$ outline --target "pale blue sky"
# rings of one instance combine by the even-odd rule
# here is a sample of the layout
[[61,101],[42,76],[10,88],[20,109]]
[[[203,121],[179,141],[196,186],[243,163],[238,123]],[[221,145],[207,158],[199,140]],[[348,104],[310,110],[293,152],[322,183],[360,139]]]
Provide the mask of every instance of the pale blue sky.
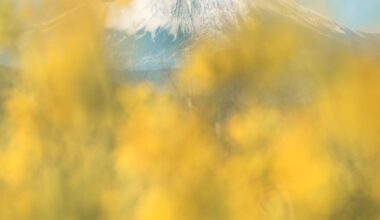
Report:
[[300,3],[338,21],[339,22],[351,28],[371,32],[380,32],[380,0],[299,0]]

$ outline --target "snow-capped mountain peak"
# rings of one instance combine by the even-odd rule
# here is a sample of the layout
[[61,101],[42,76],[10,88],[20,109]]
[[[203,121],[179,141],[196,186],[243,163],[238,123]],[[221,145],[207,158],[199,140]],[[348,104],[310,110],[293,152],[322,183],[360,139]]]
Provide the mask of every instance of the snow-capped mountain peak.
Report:
[[175,37],[180,31],[194,35],[211,35],[218,36],[224,26],[238,26],[239,22],[250,16],[254,16],[255,11],[269,11],[273,13],[282,14],[293,19],[305,26],[312,29],[323,29],[334,34],[344,34],[348,29],[316,13],[301,6],[292,0],[134,0],[129,7],[123,9],[111,8],[111,16],[108,23],[109,28],[124,30],[131,35],[143,30],[151,33],[154,37],[157,30],[166,29]]
[[111,9],[112,18],[109,21],[109,27],[125,30],[130,34],[143,30],[150,32],[154,35],[157,30],[162,29],[168,29],[170,33],[176,36],[179,31],[195,34],[207,34],[219,32],[223,25],[228,24],[237,25],[239,18],[245,13],[246,5],[248,4],[246,0],[135,0],[129,7],[122,10]]
[[301,29],[308,29],[318,37],[337,38],[343,40],[363,42],[365,35],[345,27],[310,10],[303,7],[293,0],[134,0],[129,6],[123,9],[110,6],[110,16],[108,26],[110,33],[108,38],[110,66],[117,69],[127,69],[131,72],[150,72],[157,70],[166,70],[180,68],[183,58],[187,56],[199,38],[211,38],[213,42],[215,38],[229,39],[226,30],[234,32],[246,21],[267,25],[266,20],[268,18],[296,24]]

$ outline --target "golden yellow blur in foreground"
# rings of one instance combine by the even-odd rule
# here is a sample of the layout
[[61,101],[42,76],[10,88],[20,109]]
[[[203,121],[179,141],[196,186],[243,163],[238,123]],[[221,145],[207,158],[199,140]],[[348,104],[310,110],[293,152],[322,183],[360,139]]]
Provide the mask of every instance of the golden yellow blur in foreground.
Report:
[[380,153],[380,64],[371,57],[341,46],[333,46],[292,25],[277,21],[265,27],[253,25],[236,35],[232,43],[225,42],[225,50],[202,45],[176,77],[177,92],[169,88],[157,90],[151,84],[123,85],[113,82],[105,69],[102,52],[104,11],[100,2],[61,0],[44,6],[57,16],[71,8],[76,8],[64,21],[45,26],[42,30],[32,31],[21,54],[21,73],[15,77],[12,88],[3,88],[5,96],[2,106],[0,143],[0,219],[8,220],[29,219],[45,220],[106,219],[167,220],[230,219],[234,220],[255,219],[380,219],[380,177],[378,173]]

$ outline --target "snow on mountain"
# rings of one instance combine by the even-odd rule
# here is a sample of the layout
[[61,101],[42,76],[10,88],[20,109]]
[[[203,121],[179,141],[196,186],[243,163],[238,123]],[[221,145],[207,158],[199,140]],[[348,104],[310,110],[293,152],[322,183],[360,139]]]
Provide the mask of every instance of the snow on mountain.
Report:
[[142,72],[147,73],[157,70],[159,71],[178,68],[184,56],[190,51],[193,44],[198,37],[222,37],[226,26],[237,27],[244,16],[248,13],[247,2],[240,0],[134,0],[129,7],[122,9],[111,6],[110,11],[111,15],[108,24],[109,32],[107,44],[108,46],[110,66],[115,69],[127,69],[131,72],[137,72],[137,78]]
[[182,59],[191,48],[198,38],[216,38],[225,36],[225,30],[238,29],[241,23],[247,20],[260,20],[260,16],[264,14],[275,17],[281,17],[292,20],[302,26],[322,35],[337,38],[349,36],[356,39],[361,38],[361,33],[353,31],[303,7],[291,0],[135,0],[126,8],[122,9],[110,6],[110,17],[108,22],[109,34],[108,44],[111,66],[116,69],[128,69],[136,72],[178,68]]
[[151,32],[154,37],[156,31],[162,29],[167,29],[174,37],[180,32],[195,34],[218,34],[226,24],[234,25],[238,25],[239,18],[247,12],[247,1],[237,0],[135,0],[130,7],[122,10],[116,10],[114,7],[112,11],[113,16],[109,22],[109,26],[118,29],[126,30],[129,34],[133,34],[141,30]]
[[179,31],[189,33],[193,35],[216,35],[220,34],[225,26],[232,25],[238,26],[241,21],[247,18],[255,16],[255,12],[265,11],[278,14],[282,14],[308,27],[316,30],[323,29],[330,31],[332,33],[344,34],[348,29],[310,10],[305,8],[291,0],[134,0],[130,6],[121,10],[111,6],[111,16],[108,23],[109,27],[112,28],[126,31],[130,34],[134,34],[142,30],[152,33],[154,37],[156,31],[162,29],[166,29],[175,37]]

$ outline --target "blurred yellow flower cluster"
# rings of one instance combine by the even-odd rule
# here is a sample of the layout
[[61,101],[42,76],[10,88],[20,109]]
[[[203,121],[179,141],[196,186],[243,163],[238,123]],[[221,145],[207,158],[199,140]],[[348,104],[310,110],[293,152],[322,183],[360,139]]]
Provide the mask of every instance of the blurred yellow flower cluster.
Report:
[[202,44],[175,77],[176,91],[168,87],[158,89],[148,83],[122,85],[112,81],[110,74],[106,71],[102,52],[104,7],[102,2],[64,0],[44,3],[47,10],[59,16],[68,8],[77,8],[60,21],[42,30],[31,33],[21,54],[21,68],[2,106],[0,144],[0,219],[71,219],[134,219],[138,220],[219,219],[380,219],[380,176],[378,172],[380,152],[380,117],[378,113],[380,109],[380,66],[375,58],[335,40],[329,40],[300,27],[294,23],[272,20],[267,25],[249,24],[238,33],[231,34],[231,40],[221,42],[216,46]]

